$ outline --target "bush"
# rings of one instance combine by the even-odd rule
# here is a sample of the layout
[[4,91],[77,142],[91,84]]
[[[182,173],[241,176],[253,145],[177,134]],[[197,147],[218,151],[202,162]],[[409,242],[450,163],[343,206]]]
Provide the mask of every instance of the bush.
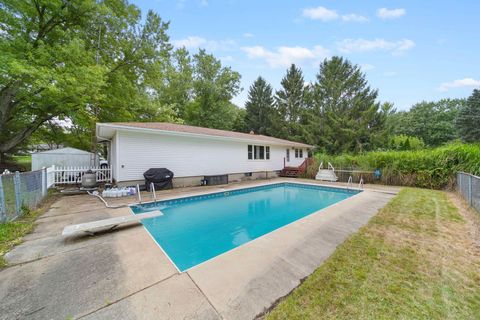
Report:
[[316,160],[328,161],[332,163],[336,169],[372,170],[380,169],[382,173],[381,183],[438,189],[447,188],[452,188],[455,180],[455,174],[459,171],[469,172],[476,175],[480,175],[480,145],[474,144],[464,144],[456,143],[433,149],[429,149],[409,151],[393,151],[371,152],[358,155],[351,155],[347,154],[336,156],[330,156],[322,154],[315,154]]

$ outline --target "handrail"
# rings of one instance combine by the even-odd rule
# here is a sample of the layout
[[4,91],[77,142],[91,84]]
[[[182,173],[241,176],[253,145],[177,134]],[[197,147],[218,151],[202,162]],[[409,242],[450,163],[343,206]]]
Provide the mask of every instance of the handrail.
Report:
[[332,171],[336,171],[335,170],[333,166],[329,161],[328,163],[328,168],[331,168]]
[[[334,171],[335,171],[335,169],[331,163],[329,162],[327,162],[327,169]],[[319,166],[319,170],[322,170],[323,168],[323,161],[321,161]]]
[[136,185],[137,190],[138,200],[141,205],[142,201],[140,191],[139,184]]
[[357,188],[361,189],[364,189],[364,181],[362,176],[359,183],[359,187]]
[[151,189],[153,193],[154,200],[155,204],[157,201],[155,189],[154,183],[152,181],[151,184]]
[[349,176],[349,178],[347,184],[347,189],[351,189],[350,188],[352,184],[353,180],[352,176]]

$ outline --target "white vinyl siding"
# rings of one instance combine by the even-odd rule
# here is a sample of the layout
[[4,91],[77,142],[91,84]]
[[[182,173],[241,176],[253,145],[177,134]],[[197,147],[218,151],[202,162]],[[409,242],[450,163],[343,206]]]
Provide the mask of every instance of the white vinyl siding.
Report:
[[[230,141],[214,140],[206,138],[173,136],[125,131],[117,131],[117,135],[112,140],[112,154],[115,160],[112,157],[112,166],[117,168],[119,174],[113,173],[117,181],[125,181],[142,180],[144,172],[150,168],[167,168],[174,172],[175,177],[183,177],[226,174],[280,170],[283,169],[286,146],[269,146],[270,159],[258,160],[248,160],[248,145],[253,143]],[[291,159],[288,166],[299,166],[304,159]]]

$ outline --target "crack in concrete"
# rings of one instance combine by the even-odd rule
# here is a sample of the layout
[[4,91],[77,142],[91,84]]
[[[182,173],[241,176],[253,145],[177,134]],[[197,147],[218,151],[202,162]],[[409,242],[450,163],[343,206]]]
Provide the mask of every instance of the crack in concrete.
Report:
[[105,305],[94,310],[84,314],[78,317],[77,319],[81,319],[93,314],[101,310],[111,306],[134,295],[152,287],[163,282],[172,278],[177,275],[179,275],[179,273],[175,273],[165,278],[145,287],[141,289],[131,293],[106,305]]
[[215,312],[220,318],[220,319],[224,319],[224,318],[220,313],[215,307],[208,297],[194,280],[188,272],[185,272],[185,273],[198,289],[203,296],[204,296],[207,301],[211,306]]

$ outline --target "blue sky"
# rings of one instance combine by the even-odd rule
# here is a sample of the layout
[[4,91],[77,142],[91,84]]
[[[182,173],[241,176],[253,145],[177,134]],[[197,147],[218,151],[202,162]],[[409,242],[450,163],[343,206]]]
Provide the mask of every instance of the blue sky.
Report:
[[379,89],[379,100],[393,102],[398,110],[409,109],[412,104],[424,100],[436,100],[449,97],[468,97],[473,89],[480,87],[480,43],[478,39],[480,27],[480,1],[333,1],[260,1],[234,0],[226,1],[204,0],[159,0],[155,1],[134,1],[145,14],[148,9],[156,11],[163,19],[171,21],[169,34],[174,45],[187,47],[192,53],[203,47],[241,74],[243,92],[232,101],[242,107],[247,97],[248,87],[260,75],[267,79],[275,89],[279,89],[281,80],[290,64],[295,63],[303,69],[306,81],[314,81],[320,60],[335,55],[342,55],[363,68],[371,87]]

